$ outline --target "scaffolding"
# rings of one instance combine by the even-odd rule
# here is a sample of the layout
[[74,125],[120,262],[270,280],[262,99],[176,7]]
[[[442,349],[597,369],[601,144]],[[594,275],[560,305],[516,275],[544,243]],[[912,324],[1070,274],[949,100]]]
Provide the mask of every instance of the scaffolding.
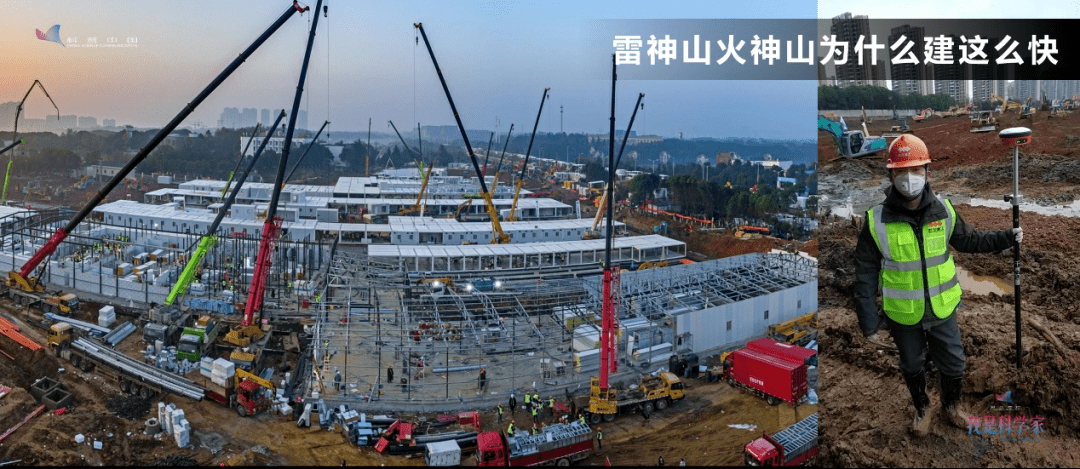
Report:
[[[565,404],[566,396],[584,393],[599,364],[591,364],[590,351],[595,349],[588,332],[598,328],[602,302],[600,278],[504,280],[481,286],[449,278],[417,282],[395,264],[349,251],[336,254],[328,267],[324,300],[317,305],[320,319],[315,329],[313,357],[321,369],[312,376],[311,389],[319,392],[319,398],[336,403],[361,403],[371,411],[382,409],[448,410],[487,407],[506,400],[510,394],[539,393],[543,400],[552,395]],[[795,256],[758,254],[687,265],[627,272],[622,275],[620,320],[626,333],[619,336],[620,362],[631,365],[612,379],[618,385],[636,382],[640,375],[666,366],[668,362],[649,355],[639,362],[629,352],[675,341],[674,330],[668,320],[682,308],[699,310],[764,295],[816,281],[816,263]],[[481,391],[480,369],[486,370],[486,384]],[[341,385],[335,386],[333,376],[342,375]],[[393,381],[388,380],[387,368],[393,368]]]
[[[52,289],[74,290],[79,295],[105,302],[121,301],[144,308],[151,303],[163,303],[202,234],[165,230],[153,225],[141,224],[126,226],[102,223],[98,218],[84,220],[64,241],[43,267],[42,280]],[[224,304],[235,303],[250,285],[259,239],[219,235],[219,241],[202,262],[205,281],[193,286],[185,298],[220,301]],[[74,213],[66,208],[16,213],[0,218],[0,269],[18,269]],[[286,301],[292,281],[310,279],[310,274],[324,267],[329,260],[327,243],[307,240],[292,241],[282,240],[274,254],[274,268],[269,279],[266,310],[295,309],[299,294]]]

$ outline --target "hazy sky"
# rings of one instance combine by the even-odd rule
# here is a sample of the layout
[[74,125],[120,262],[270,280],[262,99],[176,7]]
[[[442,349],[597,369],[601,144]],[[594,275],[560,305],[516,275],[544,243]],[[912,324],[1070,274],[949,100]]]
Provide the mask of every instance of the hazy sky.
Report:
[[[597,19],[722,18],[817,18],[817,2],[797,1],[767,3],[699,1],[547,1],[456,0],[386,2],[328,1],[330,17],[320,19],[302,106],[313,129],[329,116],[332,130],[363,130],[371,116],[373,130],[389,130],[386,121],[391,118],[401,129],[416,125],[453,125],[453,118],[422,40],[416,46],[412,23],[422,21],[467,129],[494,129],[497,116],[503,133],[514,122],[516,133],[532,128],[543,87],[552,87],[539,130],[559,131],[559,105],[564,107],[564,129],[569,132],[607,132],[610,107],[610,81],[584,76],[590,62],[610,60],[609,56],[584,57],[581,39]],[[163,126],[288,7],[288,0],[201,2],[107,0],[85,1],[0,0],[0,101],[18,101],[34,78],[42,81],[64,114],[88,115],[141,126]],[[815,139],[816,81],[640,81],[619,80],[616,128],[625,128],[637,92],[647,94],[633,130],[643,134]],[[223,107],[289,108],[294,94],[311,14],[293,17],[195,111],[185,124],[216,125]],[[76,38],[81,45],[96,36],[99,48],[65,47],[35,38],[34,29],[46,30],[59,23],[61,39]],[[40,118],[53,109],[36,90],[28,102],[25,116]],[[101,47],[112,36],[122,45],[137,37],[137,48]]]

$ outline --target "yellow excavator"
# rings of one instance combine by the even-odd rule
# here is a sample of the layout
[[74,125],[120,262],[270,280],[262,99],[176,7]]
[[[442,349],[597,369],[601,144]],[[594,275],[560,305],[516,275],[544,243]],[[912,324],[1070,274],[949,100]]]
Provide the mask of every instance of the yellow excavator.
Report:
[[1025,102],[1021,110],[1020,115],[1018,119],[1033,119],[1036,111],[1035,107],[1030,105],[1032,98],[1028,97]]

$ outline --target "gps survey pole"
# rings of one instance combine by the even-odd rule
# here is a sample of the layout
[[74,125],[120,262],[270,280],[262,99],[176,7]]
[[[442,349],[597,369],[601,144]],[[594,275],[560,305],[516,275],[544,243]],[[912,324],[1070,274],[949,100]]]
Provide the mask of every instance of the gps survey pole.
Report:
[[[1019,146],[1030,144],[1032,131],[1024,127],[1016,127],[1003,130],[998,134],[1003,143],[1014,148],[1014,174],[1013,195],[1005,195],[1005,200],[1011,202],[1012,210],[1013,228],[1019,228],[1019,211],[1020,196],[1018,188],[1019,184]],[[1014,291],[1016,335],[1016,364],[1018,368],[1022,368],[1021,325],[1020,280],[1020,245],[1014,241]]]

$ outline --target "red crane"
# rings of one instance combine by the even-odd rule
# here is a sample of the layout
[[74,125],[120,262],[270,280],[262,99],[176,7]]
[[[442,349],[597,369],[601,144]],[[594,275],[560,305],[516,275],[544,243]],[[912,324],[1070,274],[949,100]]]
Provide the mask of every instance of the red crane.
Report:
[[[613,204],[608,202],[607,207],[605,262],[604,270],[602,318],[600,344],[600,379],[593,379],[590,395],[589,412],[596,414],[603,414],[610,422],[618,411],[617,394],[609,388],[608,375],[617,371],[617,348],[616,339],[618,328],[619,294],[620,290],[619,268],[611,264],[611,253],[613,241]],[[618,158],[614,157],[615,119],[615,85],[616,81],[615,56],[612,55],[612,92],[609,145],[609,176],[605,197],[612,202],[616,168],[620,161],[629,134],[644,94],[640,92],[620,148]]]
[[[319,16],[315,14],[313,18],[300,75],[279,162],[271,199],[268,209],[256,258],[256,264],[241,327],[246,328],[254,323],[254,313],[261,308],[267,277],[271,263],[270,257],[281,233],[282,218],[276,216],[276,211],[282,188],[296,122]],[[315,11],[320,11],[322,4],[322,0],[318,0]]]

